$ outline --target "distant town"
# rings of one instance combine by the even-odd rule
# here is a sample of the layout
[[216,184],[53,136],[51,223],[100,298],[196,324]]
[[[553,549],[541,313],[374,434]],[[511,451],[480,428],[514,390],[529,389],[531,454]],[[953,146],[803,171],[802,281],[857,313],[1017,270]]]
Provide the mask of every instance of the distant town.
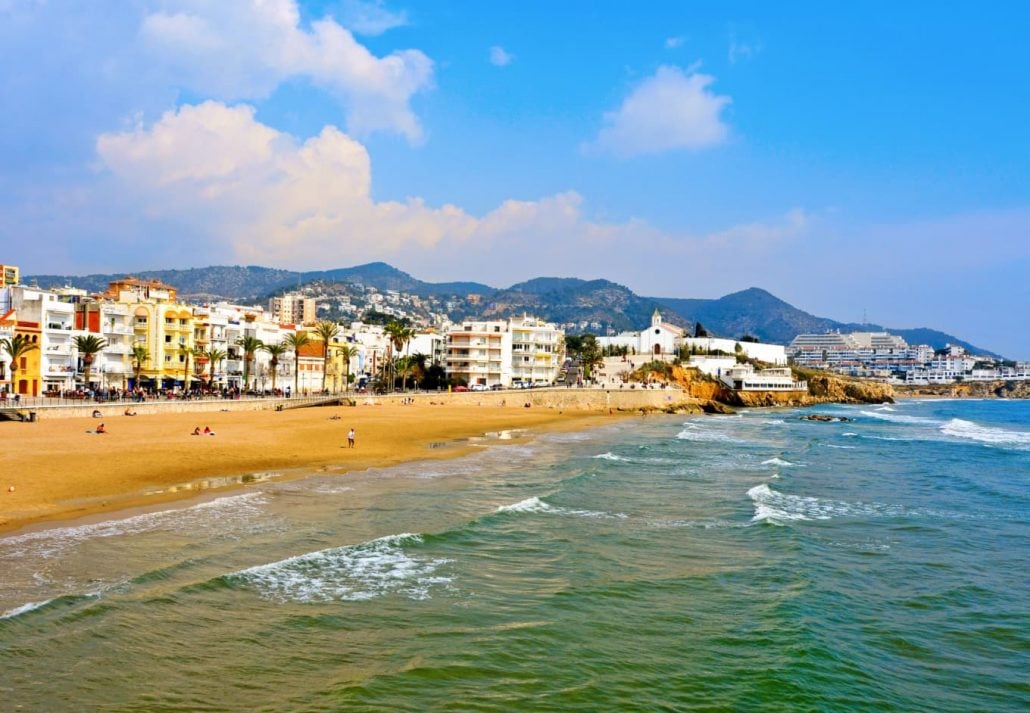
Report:
[[307,394],[399,386],[405,388],[479,390],[553,386],[622,388],[634,368],[648,361],[679,361],[736,390],[803,391],[807,385],[793,376],[791,365],[899,384],[939,384],[963,381],[1024,380],[1030,378],[1030,364],[971,354],[955,344],[943,349],[907,344],[902,337],[883,332],[800,334],[787,345],[764,344],[753,338],[710,336],[698,323],[693,331],[665,322],[656,308],[649,324],[636,331],[595,335],[602,325],[590,323],[550,323],[529,314],[493,320],[464,318],[480,298],[474,294],[444,299],[355,284],[312,283],[259,304],[183,301],[173,285],[130,277],[111,282],[102,294],[70,286],[48,290],[22,284],[17,266],[0,266],[0,397],[109,393],[195,392]]

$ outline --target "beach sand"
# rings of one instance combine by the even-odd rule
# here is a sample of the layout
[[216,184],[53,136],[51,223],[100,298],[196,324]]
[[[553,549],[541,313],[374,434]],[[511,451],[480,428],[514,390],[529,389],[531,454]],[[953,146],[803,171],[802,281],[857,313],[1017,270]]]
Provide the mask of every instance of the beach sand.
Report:
[[[309,408],[283,411],[239,411],[126,416],[103,418],[107,434],[93,434],[101,419],[79,418],[45,420],[33,424],[0,422],[6,446],[0,456],[0,533],[40,521],[65,520],[98,513],[150,505],[197,495],[198,491],[214,487],[242,487],[242,476],[298,477],[313,472],[341,473],[417,460],[456,457],[478,446],[463,440],[510,429],[528,429],[529,435],[547,430],[576,429],[610,421],[612,417],[584,411],[559,411],[555,409],[464,405],[423,404]],[[213,429],[214,436],[191,436],[194,427]],[[356,430],[356,448],[347,448],[347,431]]]

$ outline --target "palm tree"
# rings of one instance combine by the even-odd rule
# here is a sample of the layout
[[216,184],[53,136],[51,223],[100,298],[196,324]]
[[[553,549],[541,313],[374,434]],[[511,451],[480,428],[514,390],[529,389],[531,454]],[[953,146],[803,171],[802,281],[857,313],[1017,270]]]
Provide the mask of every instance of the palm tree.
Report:
[[183,370],[184,378],[183,393],[188,393],[189,389],[189,374],[190,358],[199,354],[203,354],[203,351],[190,346],[186,344],[181,344],[179,348],[180,355],[183,359]]
[[323,320],[316,324],[314,331],[324,343],[323,350],[323,364],[322,391],[325,392],[326,388],[326,382],[330,343],[340,332],[340,326],[336,323],[329,320]]
[[299,386],[299,350],[310,342],[310,338],[307,332],[297,332],[286,335],[285,342],[294,354],[294,394],[297,393]]
[[256,352],[261,348],[263,344],[261,340],[254,336],[249,335],[237,339],[236,344],[240,346],[244,353],[244,373],[243,378],[244,386],[244,390],[249,389],[250,366]]
[[78,352],[81,355],[84,367],[84,387],[88,390],[90,387],[90,379],[91,367],[96,355],[101,352],[107,347],[107,343],[105,339],[92,335],[80,336],[74,337],[73,341]]
[[9,338],[0,339],[0,348],[10,356],[11,360],[10,366],[12,391],[17,392],[17,386],[16,375],[18,367],[18,360],[23,356],[34,350],[38,349],[38,344],[30,341],[29,336],[19,334]]
[[228,352],[214,347],[212,347],[204,353],[208,360],[208,388],[211,388],[212,383],[217,366],[220,362],[226,358]]
[[135,374],[135,388],[140,388],[140,378],[144,363],[148,361],[150,357],[149,351],[145,345],[141,343],[135,343],[132,348],[132,352],[133,366]]
[[408,366],[416,380],[416,387],[418,382],[424,382],[427,366],[428,356],[420,352],[418,352],[408,357]]
[[272,390],[274,394],[276,388],[276,379],[278,366],[280,357],[289,351],[289,345],[285,342],[281,342],[276,344],[262,344],[260,349],[271,355]]
[[[398,353],[406,346],[415,333],[413,329],[396,320],[392,320],[385,325],[385,332],[394,351]],[[402,390],[405,385],[402,381]],[[391,382],[391,390],[393,385]]]
[[359,351],[357,347],[351,345],[345,344],[337,347],[339,354],[346,364],[345,371],[345,391],[349,390],[349,380],[351,372],[350,369],[351,360],[358,355]]

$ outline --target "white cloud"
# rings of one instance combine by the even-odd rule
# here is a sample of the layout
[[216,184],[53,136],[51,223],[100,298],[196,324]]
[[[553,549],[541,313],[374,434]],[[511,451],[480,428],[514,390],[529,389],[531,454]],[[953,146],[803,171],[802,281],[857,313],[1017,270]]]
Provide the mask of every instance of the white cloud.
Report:
[[387,9],[383,0],[347,0],[343,5],[341,18],[344,25],[358,34],[373,36],[379,35],[391,29],[407,25],[409,20],[405,11],[393,12]]
[[674,49],[678,48],[684,44],[686,40],[685,36],[674,36],[666,38],[664,45],[666,49]]
[[489,59],[490,63],[495,66],[502,67],[509,65],[514,59],[514,55],[506,51],[501,46],[493,46],[490,48]]
[[145,16],[138,36],[144,49],[161,63],[170,80],[214,98],[224,100],[255,99],[267,97],[280,83],[297,77],[308,80],[332,93],[346,109],[348,131],[361,136],[380,129],[399,132],[413,142],[421,139],[421,128],[409,105],[414,94],[432,87],[433,62],[419,50],[401,50],[378,58],[356,40],[350,31],[328,17],[312,23],[309,31],[301,27],[300,14],[295,0],[220,0],[217,4],[193,0],[170,0],[163,9]]
[[[454,205],[429,206],[420,198],[376,202],[371,195],[371,164],[363,145],[331,126],[304,142],[256,121],[253,108],[209,102],[167,113],[153,125],[100,136],[96,151],[113,182],[106,196],[95,196],[94,205],[117,205],[124,214],[139,214],[145,242],[165,246],[172,235],[177,252],[202,265],[216,259],[293,268],[335,267],[382,259],[417,265],[419,276],[438,279],[480,279],[504,285],[564,266],[582,275],[601,275],[636,283],[644,291],[678,289],[678,272],[655,268],[654,259],[691,266],[693,272],[714,274],[723,254],[743,254],[760,261],[778,253],[784,243],[807,229],[805,215],[799,212],[769,224],[755,224],[702,236],[671,234],[637,219],[618,224],[595,222],[585,215],[583,198],[573,190],[534,200],[507,200],[479,218]],[[619,274],[610,273],[617,260]]]
[[730,132],[721,117],[722,109],[731,102],[730,97],[716,95],[708,89],[714,78],[690,69],[685,73],[675,66],[660,66],[654,75],[644,80],[624,101],[619,110],[604,114],[604,124],[595,143],[595,148],[623,157],[679,150],[699,150],[723,143]]
[[746,61],[751,59],[762,50],[763,45],[738,41],[735,37],[731,37],[728,52],[728,56],[730,64],[735,64],[739,61]]

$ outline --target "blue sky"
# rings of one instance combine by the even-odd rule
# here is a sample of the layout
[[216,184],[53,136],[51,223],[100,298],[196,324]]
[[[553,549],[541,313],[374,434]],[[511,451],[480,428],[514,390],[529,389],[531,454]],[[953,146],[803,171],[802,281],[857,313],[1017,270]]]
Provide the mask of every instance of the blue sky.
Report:
[[591,2],[449,3],[142,0],[75,2],[0,0],[0,261],[22,265],[23,272],[80,274],[230,263],[317,270],[382,259],[426,280],[474,279],[501,286],[541,275],[606,277],[649,296],[714,297],[758,285],[811,313],[843,320],[939,328],[1008,355],[1030,359],[1030,110],[1030,11],[1018,4],[978,7],[946,3],[601,3]]

